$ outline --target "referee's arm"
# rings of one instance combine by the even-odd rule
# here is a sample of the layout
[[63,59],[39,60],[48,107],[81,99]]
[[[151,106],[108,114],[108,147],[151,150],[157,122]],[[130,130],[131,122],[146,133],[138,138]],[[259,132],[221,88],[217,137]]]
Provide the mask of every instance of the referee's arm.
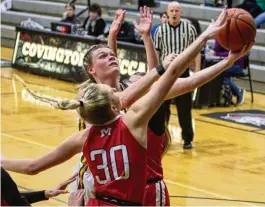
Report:
[[[190,30],[190,44],[196,40],[198,36],[197,32],[195,27],[191,24],[190,27],[191,25]],[[201,70],[201,55],[199,52],[197,56],[196,56],[194,61],[195,65],[195,72],[197,72]]]
[[155,47],[157,54],[157,55],[160,60],[160,51],[162,50],[162,46],[161,33],[161,24],[157,29],[154,36],[154,41]]

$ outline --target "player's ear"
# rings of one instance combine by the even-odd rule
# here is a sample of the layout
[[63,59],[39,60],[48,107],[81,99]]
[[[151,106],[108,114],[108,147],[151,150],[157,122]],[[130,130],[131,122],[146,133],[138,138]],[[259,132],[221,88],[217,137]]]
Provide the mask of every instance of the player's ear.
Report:
[[88,73],[93,74],[95,73],[95,69],[94,69],[92,64],[89,64],[86,69]]
[[119,109],[113,104],[111,106],[111,110],[116,113],[119,113]]

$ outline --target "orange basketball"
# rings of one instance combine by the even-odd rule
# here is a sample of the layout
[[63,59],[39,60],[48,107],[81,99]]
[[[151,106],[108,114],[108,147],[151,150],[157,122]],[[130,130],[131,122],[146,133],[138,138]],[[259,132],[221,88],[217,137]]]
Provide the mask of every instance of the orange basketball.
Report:
[[246,11],[242,9],[233,8],[227,10],[228,18],[226,19],[230,19],[230,23],[228,23],[226,27],[225,27],[217,33],[217,37],[216,38],[219,44],[223,47],[229,50],[236,51],[241,50],[244,46],[250,44],[248,43],[254,42],[256,34],[256,26],[254,20],[250,14]]

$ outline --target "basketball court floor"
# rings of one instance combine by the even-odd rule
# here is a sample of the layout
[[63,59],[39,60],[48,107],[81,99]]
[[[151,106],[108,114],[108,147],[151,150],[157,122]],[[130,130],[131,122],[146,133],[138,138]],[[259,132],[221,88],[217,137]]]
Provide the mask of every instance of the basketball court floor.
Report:
[[[237,110],[248,110],[252,109],[265,111],[265,95],[255,94],[255,104],[250,104],[250,94],[247,92],[245,103],[239,107],[219,108],[213,108],[206,110],[193,110],[194,125],[195,129],[194,149],[183,151],[180,136],[180,130],[177,119],[175,107],[172,107],[173,114],[170,121],[170,130],[173,137],[173,142],[169,151],[163,160],[164,174],[171,198],[171,204],[177,206],[261,206],[265,204],[257,203],[253,201],[265,202],[265,129],[210,118],[200,115],[207,113],[232,111]],[[7,158],[35,158],[44,154],[55,148],[68,136],[77,130],[77,115],[75,111],[64,111],[56,110],[45,104],[39,102],[30,97],[19,82],[12,83],[12,74],[18,74],[23,78],[30,88],[42,95],[48,95],[63,98],[75,98],[75,85],[73,84],[23,73],[11,68],[1,68],[1,153]],[[72,175],[73,170],[78,160],[78,156],[74,156],[70,161],[34,176],[10,173],[19,186],[20,191],[49,189],[55,186]],[[36,205],[63,206],[67,205],[68,195],[63,195],[56,198],[35,204]],[[5,48],[1,48],[1,59],[12,60],[12,50]]]

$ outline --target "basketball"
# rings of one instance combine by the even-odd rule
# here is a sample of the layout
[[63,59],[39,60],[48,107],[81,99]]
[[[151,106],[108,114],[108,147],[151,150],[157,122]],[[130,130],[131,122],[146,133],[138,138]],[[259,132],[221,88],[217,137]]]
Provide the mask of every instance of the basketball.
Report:
[[217,33],[217,37],[216,38],[219,44],[223,47],[229,50],[236,51],[237,51],[241,50],[244,46],[249,44],[250,43],[255,41],[256,31],[256,26],[254,20],[250,14],[246,11],[242,9],[233,8],[227,10],[228,20],[230,19],[230,23],[229,23]]

